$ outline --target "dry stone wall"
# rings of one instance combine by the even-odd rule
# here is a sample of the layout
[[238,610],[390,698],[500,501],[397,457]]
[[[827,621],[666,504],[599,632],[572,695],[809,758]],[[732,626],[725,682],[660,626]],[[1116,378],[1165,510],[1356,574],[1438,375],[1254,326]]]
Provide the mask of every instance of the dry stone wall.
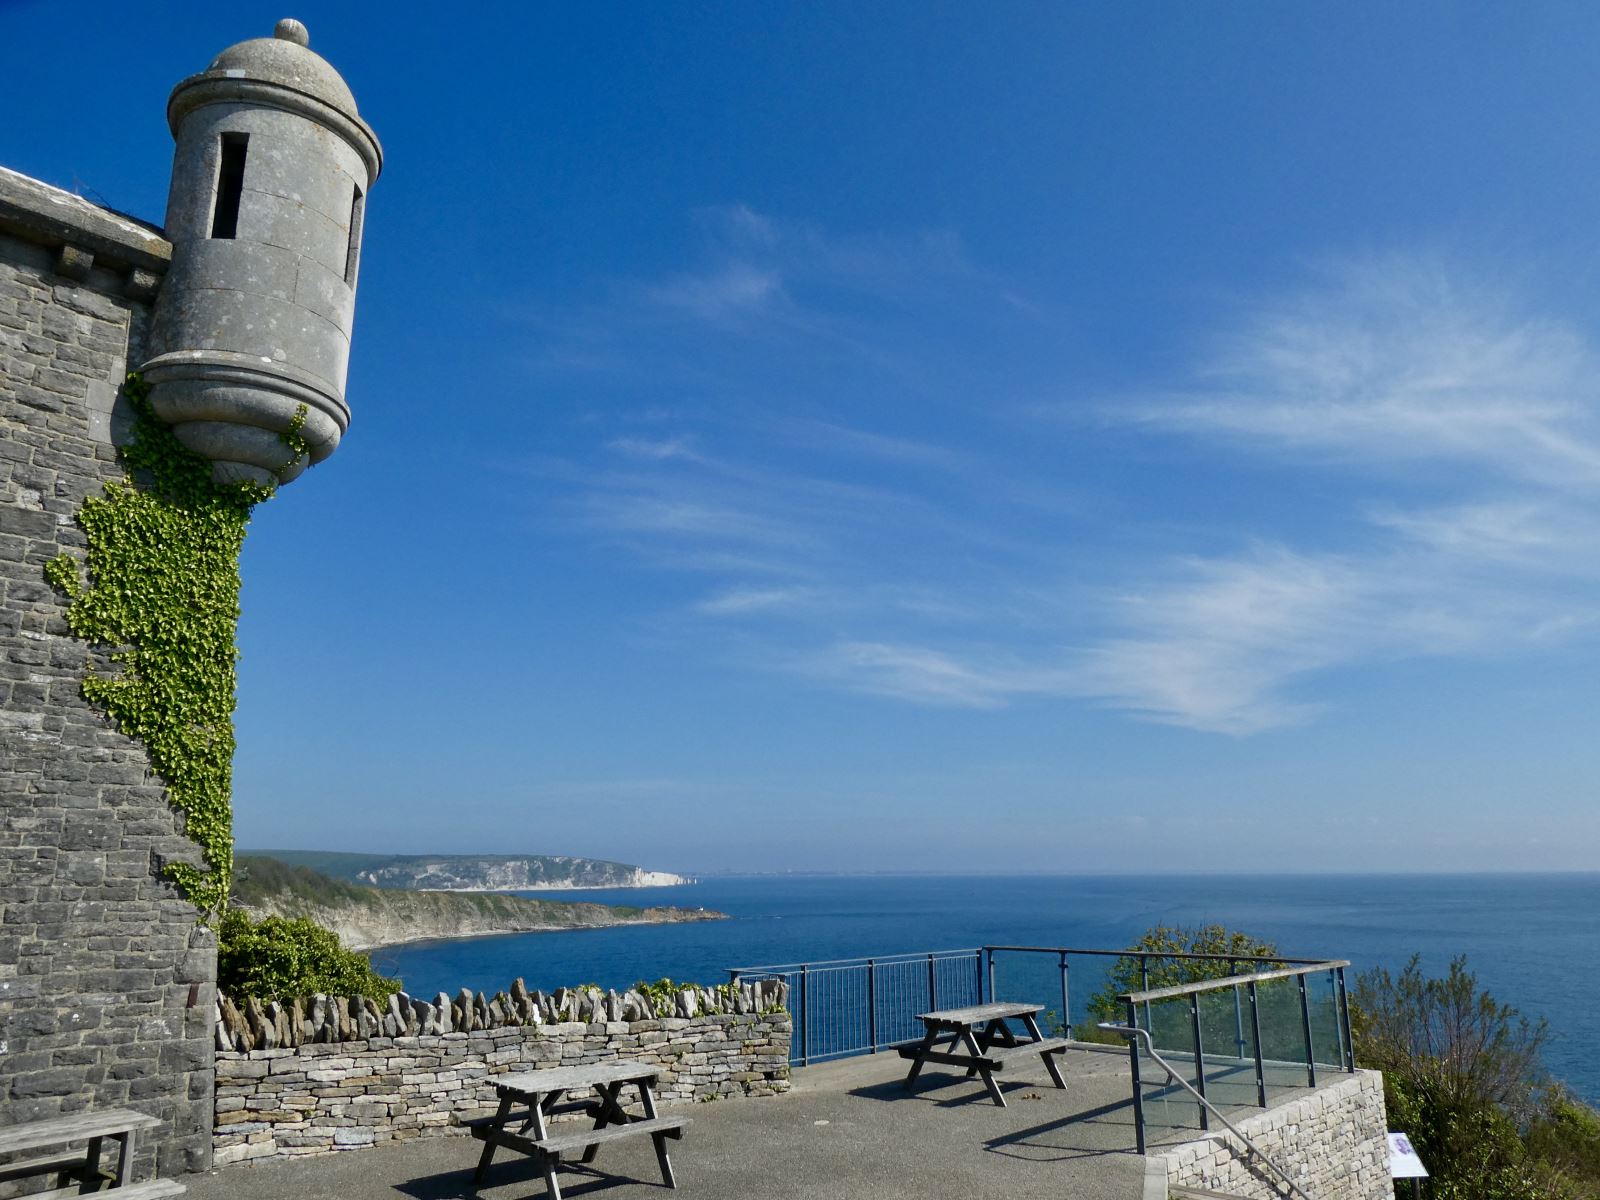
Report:
[[205,1167],[210,1147],[214,947],[194,908],[160,877],[163,863],[197,858],[141,745],[120,733],[79,691],[92,650],[69,634],[63,600],[44,579],[43,565],[64,551],[81,558],[85,539],[73,520],[85,497],[122,475],[114,443],[120,385],[130,360],[140,360],[149,310],[166,262],[167,244],[155,231],[38,182],[0,168],[0,911],[0,1126],[96,1106],[127,1105],[160,1118],[165,1127],[141,1141],[141,1172],[156,1154],[163,1174]]
[[387,1037],[430,1035],[560,1023],[629,1023],[653,1018],[690,1018],[713,1013],[764,1013],[787,1006],[788,985],[775,979],[705,988],[698,985],[641,988],[620,994],[591,987],[529,992],[519,977],[508,990],[489,997],[463,988],[454,999],[441,992],[430,1002],[397,992],[382,999],[320,995],[265,1003],[251,997],[239,1002],[219,993],[215,1010],[215,1048],[243,1052]]
[[[1279,1165],[1309,1194],[1321,1200],[1391,1200],[1394,1193],[1390,1178],[1382,1079],[1379,1072],[1362,1071],[1305,1097],[1234,1124]],[[1187,1143],[1151,1157],[1165,1162],[1168,1185],[1207,1189],[1250,1200],[1279,1200],[1288,1192],[1280,1180],[1225,1132],[1203,1141]]]
[[660,1064],[657,1097],[670,1104],[776,1094],[789,1088],[790,1016],[784,1009],[734,1012],[731,1000],[697,990],[697,1015],[541,1022],[447,1032],[315,1041],[271,1049],[218,1052],[214,1163],[251,1163],[351,1149],[420,1137],[466,1133],[462,1121],[495,1111],[494,1077],[510,1072],[622,1059]]

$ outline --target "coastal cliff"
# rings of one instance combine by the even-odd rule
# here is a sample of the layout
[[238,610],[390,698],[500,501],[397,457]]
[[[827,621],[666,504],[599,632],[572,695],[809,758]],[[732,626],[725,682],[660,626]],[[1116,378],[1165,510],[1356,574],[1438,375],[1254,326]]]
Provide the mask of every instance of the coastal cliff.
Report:
[[265,856],[239,856],[234,902],[261,915],[305,917],[337,934],[346,947],[362,950],[405,942],[520,932],[567,930],[634,924],[674,923],[721,919],[726,915],[701,909],[625,906],[547,901],[482,893],[459,895],[441,891],[409,891],[352,884]]
[[263,850],[256,853],[296,866],[306,867],[335,879],[387,889],[422,891],[487,892],[678,886],[694,882],[690,878],[668,872],[649,870],[629,864],[561,855],[383,855],[306,851]]

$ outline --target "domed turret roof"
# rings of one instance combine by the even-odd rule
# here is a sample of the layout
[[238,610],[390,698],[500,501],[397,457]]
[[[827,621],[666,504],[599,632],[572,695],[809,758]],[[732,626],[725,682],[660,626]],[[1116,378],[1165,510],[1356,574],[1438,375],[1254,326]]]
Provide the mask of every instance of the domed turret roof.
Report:
[[242,41],[222,51],[207,68],[206,75],[221,74],[229,78],[243,78],[282,85],[312,96],[350,115],[358,113],[354,96],[338,72],[322,57],[309,49],[309,35],[304,25],[295,20],[286,19],[278,22],[273,36]]
[[245,40],[219,53],[206,70],[178,82],[170,96],[167,110],[168,124],[176,138],[186,117],[197,109],[214,103],[235,103],[281,109],[298,114],[337,133],[356,149],[366,163],[370,182],[381,172],[382,150],[373,131],[361,117],[352,93],[339,73],[327,61],[309,49],[309,35],[304,24],[290,18],[278,21],[273,37]]

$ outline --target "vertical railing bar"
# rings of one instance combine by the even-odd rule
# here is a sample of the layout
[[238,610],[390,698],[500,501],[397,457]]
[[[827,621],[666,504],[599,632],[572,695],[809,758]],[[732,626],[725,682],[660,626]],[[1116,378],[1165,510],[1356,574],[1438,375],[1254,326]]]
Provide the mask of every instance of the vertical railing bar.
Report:
[[[1141,982],[1141,991],[1149,991],[1149,979],[1148,954],[1140,954],[1139,959]],[[1145,1022],[1147,1030],[1153,1031],[1152,1016],[1150,1001],[1145,1001]]]
[[988,989],[987,1000],[992,1003],[996,1001],[995,981],[994,952],[991,947],[984,947],[987,963],[987,979]]
[[1260,1030],[1258,986],[1255,982],[1250,981],[1248,988],[1258,1101],[1259,1106],[1264,1109],[1267,1107],[1267,1093]]
[[[1130,1071],[1136,1138],[1136,1152],[1143,1156],[1146,1152],[1146,1139],[1145,1120],[1140,1072],[1138,1038],[1129,1037]],[[1127,1003],[1128,1013],[1128,1022],[1131,1027],[1137,1025],[1137,1004],[1130,999]]]
[[873,1054],[877,1053],[879,1042],[877,1033],[876,984],[876,963],[870,957],[867,961],[867,995],[869,1043]]
[[1308,1086],[1312,1088],[1317,1087],[1312,1031],[1307,990],[1306,975],[1297,975],[1298,990],[1302,1021],[1302,1027],[1306,1057]]
[[[1233,991],[1236,1022],[1236,1057],[1242,1060],[1245,1056],[1245,1041],[1243,1028],[1242,999],[1238,986],[1235,984]],[[1238,975],[1238,959],[1229,959],[1229,975]]]
[[1337,1006],[1344,1053],[1345,1069],[1353,1073],[1356,1069],[1353,1042],[1351,1033],[1347,987],[1344,967],[1335,968],[1337,983]]
[[984,981],[983,958],[981,951],[974,951],[975,986],[976,996],[975,1004],[984,1004]]
[[1070,1014],[1070,1001],[1067,952],[1063,950],[1059,952],[1060,979],[1060,985],[1062,1004],[1062,1020],[1063,1036],[1071,1040],[1072,1035],[1072,1028]]
[[929,1004],[929,1011],[938,1009],[937,998],[934,955],[930,953],[927,957],[927,973]]
[[1194,1047],[1194,1059],[1196,1074],[1196,1090],[1201,1098],[1197,1103],[1201,1130],[1205,1131],[1210,1129],[1208,1110],[1205,1105],[1206,1091],[1199,999],[1198,994],[1191,994],[1189,1000],[1191,1028]]
[[802,1014],[800,1035],[801,1041],[801,1066],[809,1065],[809,1034],[810,1016],[809,993],[809,973],[807,964],[801,964],[801,984],[800,989]]

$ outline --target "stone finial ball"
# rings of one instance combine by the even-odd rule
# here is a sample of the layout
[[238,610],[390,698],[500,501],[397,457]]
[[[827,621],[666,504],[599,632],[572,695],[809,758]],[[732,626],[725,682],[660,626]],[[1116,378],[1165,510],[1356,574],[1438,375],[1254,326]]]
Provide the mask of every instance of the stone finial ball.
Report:
[[309,33],[306,26],[301,22],[292,18],[285,18],[278,21],[275,27],[274,34],[275,39],[290,41],[302,47],[309,47]]

